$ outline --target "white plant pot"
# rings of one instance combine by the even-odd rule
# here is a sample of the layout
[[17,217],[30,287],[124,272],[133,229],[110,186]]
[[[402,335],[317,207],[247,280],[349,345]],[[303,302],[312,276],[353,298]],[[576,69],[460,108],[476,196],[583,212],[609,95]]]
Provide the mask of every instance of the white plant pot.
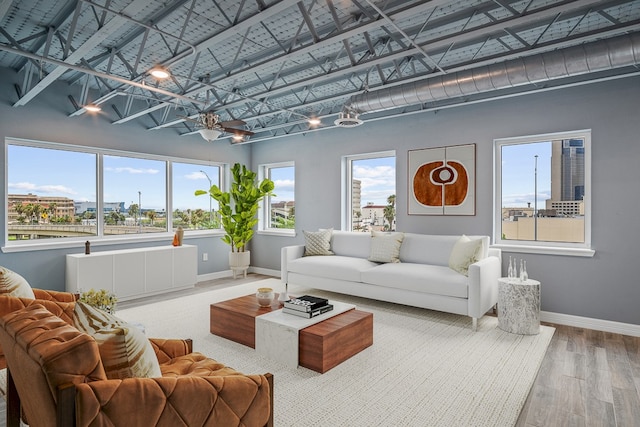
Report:
[[248,268],[250,264],[250,251],[246,251],[244,252],[229,252],[229,265],[231,269],[233,274],[233,278],[235,279],[237,273],[242,272],[244,277],[246,277],[246,273]]

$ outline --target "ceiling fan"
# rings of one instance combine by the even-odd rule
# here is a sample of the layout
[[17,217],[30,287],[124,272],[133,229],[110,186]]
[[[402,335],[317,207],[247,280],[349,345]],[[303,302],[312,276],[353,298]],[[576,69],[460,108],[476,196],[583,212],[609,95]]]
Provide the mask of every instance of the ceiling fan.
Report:
[[190,117],[182,116],[180,117],[184,119],[196,123],[197,127],[202,127],[198,131],[204,139],[210,142],[216,139],[224,132],[232,134],[241,139],[245,136],[249,136],[254,135],[254,132],[234,127],[237,126],[242,126],[247,124],[242,120],[220,121],[219,115],[212,111],[200,112],[197,120]]

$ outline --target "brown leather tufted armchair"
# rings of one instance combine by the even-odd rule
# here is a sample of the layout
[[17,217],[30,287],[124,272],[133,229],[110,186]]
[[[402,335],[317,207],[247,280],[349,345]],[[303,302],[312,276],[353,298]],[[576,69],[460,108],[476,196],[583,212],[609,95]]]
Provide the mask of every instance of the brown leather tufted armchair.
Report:
[[273,426],[273,378],[271,374],[259,375],[244,375],[198,353],[191,353],[191,340],[150,340],[158,358],[163,376],[159,378],[130,378],[122,380],[107,380],[97,345],[93,338],[75,328],[40,305],[34,304],[9,314],[0,319],[0,343],[4,348],[8,367],[7,402],[7,427],[19,426],[20,406],[30,426],[34,427],[55,425],[60,426],[172,426]]
[[[4,294],[0,294],[0,318],[12,312],[34,304],[41,304],[50,311],[70,324],[76,300],[79,298],[79,294],[33,288],[32,289],[36,299],[20,298],[11,296]],[[0,345],[0,369],[6,368],[6,362],[3,349]]]

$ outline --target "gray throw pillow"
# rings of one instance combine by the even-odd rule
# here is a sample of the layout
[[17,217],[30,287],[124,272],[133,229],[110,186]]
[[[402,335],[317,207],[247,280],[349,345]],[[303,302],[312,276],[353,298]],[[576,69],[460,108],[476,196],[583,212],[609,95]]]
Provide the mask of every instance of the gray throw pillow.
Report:
[[307,231],[303,231],[305,238],[305,249],[304,256],[331,255],[335,254],[330,250],[331,238],[333,229],[325,229],[315,232]]

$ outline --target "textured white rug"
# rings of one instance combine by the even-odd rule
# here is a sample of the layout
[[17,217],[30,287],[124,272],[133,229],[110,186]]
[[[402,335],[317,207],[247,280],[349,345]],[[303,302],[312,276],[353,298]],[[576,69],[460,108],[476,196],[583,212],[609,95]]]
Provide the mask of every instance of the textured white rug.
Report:
[[[292,369],[256,354],[253,349],[209,334],[209,304],[255,292],[258,287],[271,286],[277,291],[283,288],[278,278],[261,281],[121,310],[117,314],[120,318],[145,324],[147,336],[167,338],[193,338],[194,349],[245,373],[273,373],[275,382],[275,426],[327,425],[334,426],[507,426],[515,424],[554,332],[554,328],[542,327],[540,335],[524,336],[506,333],[497,328],[497,318],[486,316],[478,321],[478,332],[472,332],[470,319],[466,317],[318,291],[308,293],[355,304],[358,309],[374,313],[374,342],[372,346],[324,374],[319,374],[305,368]],[[292,294],[302,294],[306,289],[289,289]]]

